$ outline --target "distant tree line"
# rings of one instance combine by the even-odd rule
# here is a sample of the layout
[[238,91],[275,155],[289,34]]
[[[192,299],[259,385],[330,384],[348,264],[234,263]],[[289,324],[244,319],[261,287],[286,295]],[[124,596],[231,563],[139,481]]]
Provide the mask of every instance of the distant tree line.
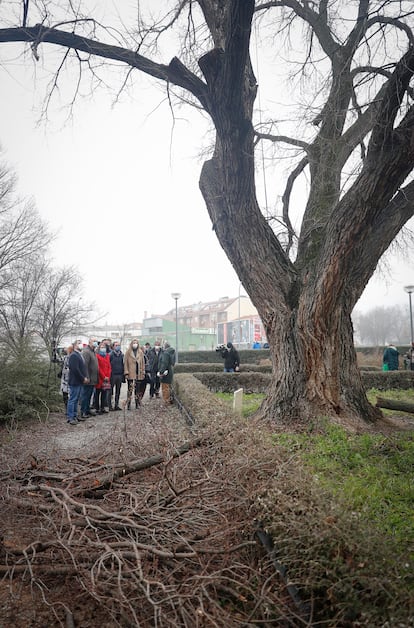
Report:
[[47,225],[41,218],[33,202],[19,197],[17,193],[17,182],[15,174],[2,158],[0,164],[0,418],[20,418],[25,415],[37,414],[48,407],[47,399],[58,389],[56,378],[51,382],[51,365],[55,356],[55,348],[64,336],[69,334],[76,328],[90,321],[92,307],[85,303],[81,295],[82,280],[77,269],[73,267],[55,268],[49,250],[54,238]]
[[355,343],[359,345],[368,346],[377,346],[381,347],[390,343],[407,345],[411,342],[410,321],[408,306],[396,305],[387,307],[378,305],[365,313],[355,311],[352,317],[354,328]]

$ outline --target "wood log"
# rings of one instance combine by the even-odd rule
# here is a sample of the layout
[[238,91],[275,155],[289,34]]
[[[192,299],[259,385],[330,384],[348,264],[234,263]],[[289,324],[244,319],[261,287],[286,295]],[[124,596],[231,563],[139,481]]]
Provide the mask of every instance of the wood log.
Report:
[[176,458],[194,449],[202,446],[211,442],[211,438],[199,438],[183,444],[174,450],[167,456],[163,454],[157,454],[145,459],[135,461],[122,465],[100,478],[96,477],[92,485],[77,489],[71,492],[72,495],[88,494],[89,498],[95,491],[109,488],[114,481],[127,475],[167,462],[172,459]]
[[411,413],[414,413],[414,403],[409,402],[400,400],[394,400],[388,399],[381,397],[377,397],[376,407]]

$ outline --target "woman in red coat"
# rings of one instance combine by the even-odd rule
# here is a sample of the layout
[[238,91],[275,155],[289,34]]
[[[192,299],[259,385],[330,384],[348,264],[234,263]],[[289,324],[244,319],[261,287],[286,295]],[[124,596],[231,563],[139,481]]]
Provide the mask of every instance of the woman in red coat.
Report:
[[106,343],[100,343],[97,353],[98,369],[98,383],[95,387],[95,408],[97,413],[101,414],[109,412],[109,401],[108,397],[110,393],[111,385],[110,386],[111,369],[110,356],[107,352]]

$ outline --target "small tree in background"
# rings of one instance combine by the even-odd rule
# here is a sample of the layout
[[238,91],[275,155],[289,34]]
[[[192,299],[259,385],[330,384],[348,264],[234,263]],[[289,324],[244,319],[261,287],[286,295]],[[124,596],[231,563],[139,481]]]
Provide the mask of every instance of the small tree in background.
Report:
[[37,299],[35,316],[36,320],[36,333],[44,342],[50,358],[52,361],[56,347],[60,346],[63,337],[71,334],[75,330],[89,323],[93,306],[84,302],[81,295],[81,289],[83,282],[78,270],[71,266],[51,271],[45,279]]

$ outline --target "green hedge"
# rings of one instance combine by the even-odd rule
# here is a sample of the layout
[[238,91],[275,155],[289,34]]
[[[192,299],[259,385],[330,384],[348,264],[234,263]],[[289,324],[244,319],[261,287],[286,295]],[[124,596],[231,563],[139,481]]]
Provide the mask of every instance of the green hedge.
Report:
[[[181,362],[175,365],[174,370],[175,373],[200,373],[204,372],[215,373],[223,373],[223,364],[199,363],[181,363]],[[256,364],[247,364],[243,363],[241,366],[241,372],[253,372],[270,373],[272,372],[272,368],[271,364],[260,365]]]
[[[239,388],[243,388],[246,393],[265,393],[270,381],[271,376],[270,372],[249,371],[237,373],[228,373],[193,369],[192,372],[199,381],[210,390],[216,392],[233,392]],[[391,372],[375,371],[362,371],[361,375],[366,390],[373,388],[380,390],[397,389],[407,390],[414,387],[414,371],[395,371]]]
[[[179,363],[196,363],[223,364],[223,360],[218,352],[210,351],[179,351]],[[250,349],[239,350],[241,365],[246,364],[259,364],[261,360],[265,360],[270,359],[270,349],[264,349],[256,350]],[[373,356],[382,358],[382,354],[384,347],[357,347],[355,352],[368,356]],[[409,350],[409,346],[397,346],[401,358]]]
[[[213,364],[215,363],[223,365],[223,359],[218,351],[179,351],[179,363],[204,363]],[[252,364],[259,364],[261,360],[270,359],[270,351],[262,349],[260,350],[240,350],[239,353],[241,364],[249,363]]]

